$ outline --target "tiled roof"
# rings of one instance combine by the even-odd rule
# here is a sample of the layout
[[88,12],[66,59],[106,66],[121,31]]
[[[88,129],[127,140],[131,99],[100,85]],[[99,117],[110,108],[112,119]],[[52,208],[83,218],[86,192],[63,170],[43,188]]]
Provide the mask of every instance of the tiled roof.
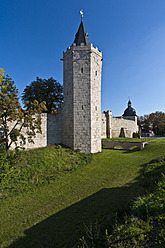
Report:
[[76,32],[74,43],[76,43],[77,46],[80,46],[82,42],[83,43],[85,44],[83,45],[89,45],[90,43],[88,36],[88,33],[87,33],[82,19],[81,21],[77,34]]

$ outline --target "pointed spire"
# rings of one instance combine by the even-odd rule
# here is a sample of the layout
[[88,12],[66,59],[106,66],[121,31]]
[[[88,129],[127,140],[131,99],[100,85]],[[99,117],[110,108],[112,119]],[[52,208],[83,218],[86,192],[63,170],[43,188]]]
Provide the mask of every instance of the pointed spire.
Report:
[[88,36],[88,32],[87,34],[83,21],[83,10],[80,11],[81,17],[81,21],[77,34],[76,32],[74,43],[76,43],[76,46],[80,46],[82,42],[83,43],[85,44],[83,45],[89,45],[90,43]]
[[128,107],[131,107],[132,103],[131,104],[130,98],[128,102]]

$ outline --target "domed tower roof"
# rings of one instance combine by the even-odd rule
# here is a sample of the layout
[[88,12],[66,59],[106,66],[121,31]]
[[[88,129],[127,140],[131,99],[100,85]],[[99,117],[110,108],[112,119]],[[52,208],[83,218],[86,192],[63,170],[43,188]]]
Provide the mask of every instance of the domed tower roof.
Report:
[[132,104],[130,100],[128,102],[128,107],[124,112],[123,116],[136,116],[136,112],[135,109],[131,107]]

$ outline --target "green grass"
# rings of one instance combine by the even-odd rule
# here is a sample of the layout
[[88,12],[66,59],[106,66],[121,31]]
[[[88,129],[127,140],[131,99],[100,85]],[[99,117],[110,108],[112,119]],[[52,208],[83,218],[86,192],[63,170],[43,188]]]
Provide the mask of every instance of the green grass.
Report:
[[144,167],[144,178],[143,182],[142,182],[148,191],[154,182],[155,187],[153,192],[148,194],[145,196],[139,196],[133,203],[129,210],[129,215],[127,208],[127,213],[118,219],[109,234],[106,232],[106,240],[108,244],[108,247],[126,247],[152,247],[154,248],[165,247],[165,175],[161,174],[165,172],[165,156],[153,160]]
[[165,143],[165,138],[158,138],[153,141],[153,142],[160,143]]
[[11,151],[11,158],[7,159],[7,156],[4,156],[4,150],[0,150],[0,186],[0,198],[8,197],[10,195],[17,194],[29,190],[33,190],[37,187],[52,183],[56,180],[62,175],[68,172],[71,172],[85,165],[90,162],[92,158],[92,154],[83,154],[79,152],[74,152],[70,149],[66,148],[62,148],[59,144],[58,146],[49,146],[45,148],[38,149],[26,151],[22,151],[17,153]]
[[140,141],[138,142],[153,140],[153,138],[129,138],[123,137],[119,137],[117,138],[105,138],[102,140],[117,140],[121,141],[119,140],[123,141],[121,140],[126,141]]
[[[156,159],[165,154],[165,144],[161,143],[151,143],[145,146],[144,150],[140,151],[111,150],[105,149],[102,153],[94,154],[90,159],[86,157],[83,165],[79,164],[78,168],[71,170],[61,170],[57,179],[53,180],[49,183],[37,184],[32,188],[31,186],[25,190],[20,189],[16,192],[7,193],[6,197],[1,199],[0,218],[0,240],[1,248],[8,247],[22,247],[27,248],[32,247],[36,248],[43,247],[55,247],[59,248],[66,247],[71,248],[86,232],[84,227],[89,225],[94,222],[104,222],[106,217],[112,215],[116,212],[126,208],[132,201],[136,197],[145,194],[146,190],[145,186],[142,182],[143,171],[144,165],[154,159]],[[31,164],[31,160],[36,151],[28,157],[29,160],[27,164]],[[42,149],[43,154],[47,154],[48,150],[44,153],[45,149]],[[39,179],[41,171],[37,170]],[[47,159],[50,164],[49,155]],[[44,173],[47,174],[48,167]],[[71,155],[75,156],[75,152]],[[43,159],[40,153],[41,160]],[[82,163],[84,160],[82,157]]]

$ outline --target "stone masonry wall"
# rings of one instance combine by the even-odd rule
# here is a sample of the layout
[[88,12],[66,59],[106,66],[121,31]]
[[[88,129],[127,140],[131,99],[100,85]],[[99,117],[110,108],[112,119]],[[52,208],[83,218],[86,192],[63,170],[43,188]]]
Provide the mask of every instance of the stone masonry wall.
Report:
[[102,62],[102,52],[97,49],[99,48],[90,47],[92,48],[91,59],[91,151],[92,153],[101,152],[101,82]]
[[74,147],[74,139],[73,120],[73,56],[72,49],[68,48],[66,52],[64,50],[63,55],[63,83],[64,93],[63,91],[64,102],[62,108],[62,143],[69,147],[73,149]]
[[47,114],[47,145],[57,144],[61,144],[62,142],[62,114],[61,110],[57,113],[59,114]]
[[117,118],[113,117],[112,119],[111,117],[111,124],[112,136],[113,138],[118,137],[120,137],[121,133],[121,128],[123,128],[125,136],[125,137],[129,137],[131,138],[133,137],[133,133],[139,132],[138,131],[137,118],[137,116],[135,121],[131,120],[127,120],[122,118]]
[[74,85],[73,89],[74,109],[74,149],[79,149],[83,152],[91,153],[91,116],[90,107],[91,109],[90,102],[90,46],[84,46],[83,44],[80,46],[73,46],[73,79]]
[[[61,113],[55,115],[44,113],[42,114],[41,115],[41,127],[42,133],[36,133],[36,137],[34,139],[33,137],[34,144],[32,143],[28,143],[27,139],[26,139],[26,143],[24,146],[25,149],[32,149],[36,148],[45,147],[48,145],[61,143]],[[9,123],[9,129],[10,131],[13,127],[15,123],[16,122],[11,122],[13,123]],[[22,132],[25,136],[26,137],[26,128],[24,128],[23,127]],[[16,143],[19,145],[20,144],[20,140]],[[12,149],[15,147],[13,143],[12,145]]]
[[140,148],[141,151],[144,147],[144,145],[148,142],[132,141],[116,140],[102,140],[102,145],[107,148],[113,149],[118,146],[120,146],[124,149],[129,149],[127,150],[131,149],[136,146]]
[[64,67],[64,101],[62,113],[62,143],[70,147],[75,150],[79,149],[83,152],[91,153],[101,151],[101,83],[101,63],[102,53],[96,48],[94,48],[91,43],[87,46],[82,43],[81,46],[77,46],[74,44],[66,50],[63,55]]
[[[135,115],[134,120],[128,119],[123,119],[121,116],[120,118],[114,117],[110,117],[109,127],[110,129],[110,138],[114,138],[119,137],[121,136],[121,132],[123,132],[124,130],[125,137],[129,137],[131,138],[133,137],[133,133],[137,133],[139,130],[139,128],[137,124],[137,118]],[[102,113],[101,116],[101,138],[107,138],[107,118],[106,114],[108,113]],[[123,131],[120,130],[123,129]]]
[[101,138],[104,139],[102,138],[107,138],[107,131],[106,130],[107,126],[106,121],[106,117],[105,113],[102,113],[101,116]]

